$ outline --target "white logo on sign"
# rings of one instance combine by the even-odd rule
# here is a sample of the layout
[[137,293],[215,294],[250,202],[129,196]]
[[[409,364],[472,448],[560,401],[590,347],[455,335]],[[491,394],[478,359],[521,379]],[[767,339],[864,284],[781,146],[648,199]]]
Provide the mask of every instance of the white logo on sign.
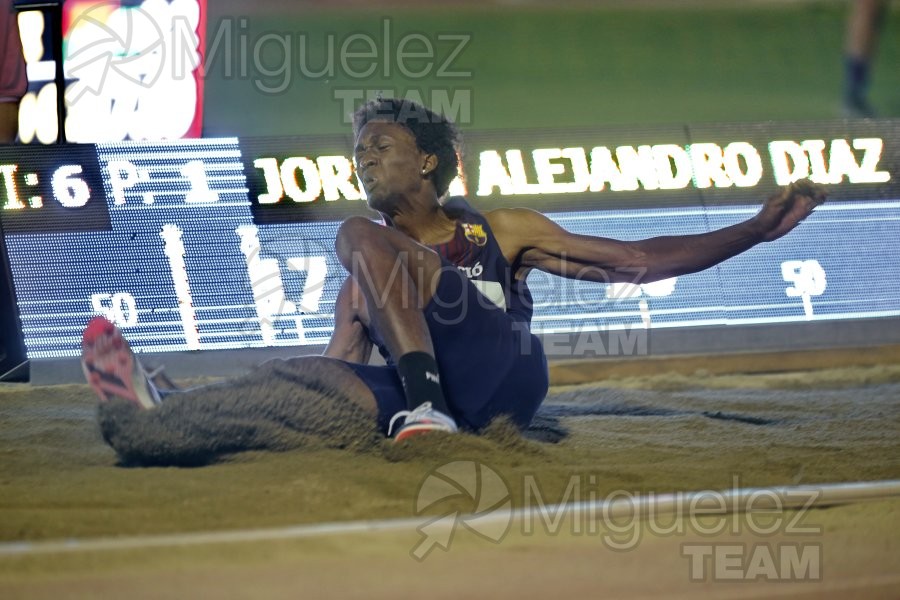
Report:
[[67,79],[74,80],[67,86],[66,97],[68,105],[66,132],[70,141],[87,142],[132,139],[158,139],[183,137],[189,130],[196,117],[197,91],[196,70],[201,66],[198,30],[201,10],[197,0],[145,0],[138,6],[119,6],[119,2],[102,2],[76,14],[69,29],[65,66]]
[[801,297],[805,314],[808,320],[813,317],[813,309],[810,297],[821,295],[827,287],[826,274],[818,260],[796,260],[786,261],[781,264],[782,278],[793,285],[785,289],[787,297]]

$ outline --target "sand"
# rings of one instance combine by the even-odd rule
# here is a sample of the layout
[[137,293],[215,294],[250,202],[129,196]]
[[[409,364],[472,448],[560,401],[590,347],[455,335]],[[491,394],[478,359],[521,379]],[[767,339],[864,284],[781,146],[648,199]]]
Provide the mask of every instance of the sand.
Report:
[[[532,429],[524,436],[500,422],[482,436],[436,436],[424,443],[397,446],[378,439],[351,449],[331,449],[311,444],[280,451],[252,451],[226,455],[209,466],[126,468],[100,435],[95,402],[87,386],[0,385],[0,540],[6,542],[243,529],[363,519],[409,518],[417,515],[415,500],[424,480],[438,467],[456,461],[473,461],[498,474],[514,508],[522,505],[536,488],[546,503],[574,499],[567,489],[575,479],[584,485],[579,493],[601,498],[616,493],[648,493],[900,478],[900,367],[890,365],[765,376],[699,376],[661,375],[552,389]],[[302,572],[308,581],[347,583],[346,596],[353,596],[354,578],[341,579],[333,568],[340,555],[356,561],[361,581],[372,577],[371,556],[383,556],[385,570],[409,565],[410,536],[364,542],[350,536],[345,539],[184,548],[173,551],[0,556],[0,594],[4,597],[50,597],[64,589],[74,597],[104,595],[105,588],[130,591],[154,577],[171,594],[216,589],[222,597],[253,597],[233,574],[246,569],[244,581],[268,581],[272,598],[294,589]],[[896,500],[815,513],[836,530],[832,561],[868,557],[856,570],[837,569],[830,590],[864,590],[863,596],[891,597],[900,567],[896,558],[900,519]],[[548,565],[583,565],[605,550],[568,534],[501,542],[493,559],[518,568],[543,555]],[[686,558],[678,555],[678,539],[643,543],[626,561],[606,582],[625,597],[654,592],[638,579],[628,588],[628,565],[642,553],[663,552],[674,589],[694,596],[702,590],[688,578]],[[489,550],[472,540],[470,555],[456,550],[434,561],[466,562],[474,570]],[[472,499],[461,497],[433,508],[436,513],[456,505],[464,512],[473,510]],[[578,590],[594,576],[588,569],[570,583]],[[376,549],[407,548],[391,560]],[[363,589],[376,598],[378,587],[369,582]],[[718,597],[726,587],[701,588]],[[821,595],[823,588],[812,586],[810,594]],[[522,589],[511,583],[504,590]]]

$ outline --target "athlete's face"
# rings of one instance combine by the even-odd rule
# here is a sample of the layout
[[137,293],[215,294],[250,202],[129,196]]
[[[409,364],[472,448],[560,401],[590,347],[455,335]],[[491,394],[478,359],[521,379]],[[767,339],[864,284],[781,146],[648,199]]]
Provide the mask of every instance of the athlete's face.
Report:
[[390,213],[397,200],[411,197],[419,193],[428,181],[423,171],[429,168],[429,155],[417,147],[414,135],[406,127],[392,122],[380,121],[370,121],[360,129],[355,146],[355,159],[358,176],[366,193],[369,206],[381,212]]

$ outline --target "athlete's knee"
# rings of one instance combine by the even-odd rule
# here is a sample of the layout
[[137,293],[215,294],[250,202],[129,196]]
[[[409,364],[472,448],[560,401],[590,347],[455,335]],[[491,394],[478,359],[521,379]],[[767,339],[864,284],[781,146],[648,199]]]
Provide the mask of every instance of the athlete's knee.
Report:
[[364,258],[366,253],[378,251],[379,243],[384,237],[384,227],[364,217],[354,216],[347,219],[340,225],[336,235],[335,248],[337,255],[343,266],[349,270],[354,261],[358,261]]

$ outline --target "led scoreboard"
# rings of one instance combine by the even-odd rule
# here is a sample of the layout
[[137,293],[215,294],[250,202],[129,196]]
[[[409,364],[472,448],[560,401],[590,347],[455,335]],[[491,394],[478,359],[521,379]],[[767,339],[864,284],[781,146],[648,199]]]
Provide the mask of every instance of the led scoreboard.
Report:
[[[135,349],[148,352],[326,344],[332,330],[335,297],[345,275],[332,248],[339,221],[352,213],[372,216],[355,175],[349,136],[232,138],[38,147],[0,146],[0,220],[28,358],[78,356],[81,332],[92,315],[105,315],[123,328]],[[573,232],[623,239],[704,232],[748,219],[777,187],[804,176],[827,185],[831,199],[792,233],[703,272],[650,284],[601,285],[532,273],[529,280],[535,299],[534,332],[545,333],[813,322],[900,317],[898,241],[900,237],[900,121],[730,125],[663,128],[485,132],[468,132],[463,157],[464,174],[451,188],[481,210],[523,205],[542,211]]]

